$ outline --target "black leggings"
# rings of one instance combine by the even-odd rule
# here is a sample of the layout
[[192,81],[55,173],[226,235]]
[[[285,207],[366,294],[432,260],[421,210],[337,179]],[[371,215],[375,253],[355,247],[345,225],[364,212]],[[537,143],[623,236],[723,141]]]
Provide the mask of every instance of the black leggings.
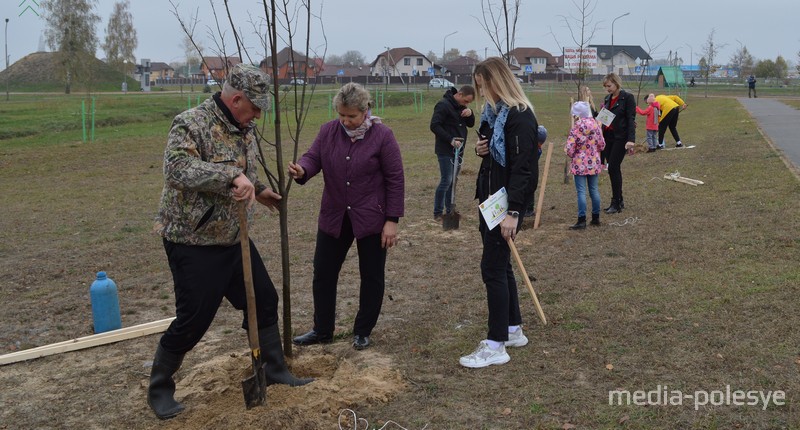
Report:
[[606,142],[606,148],[601,152],[608,164],[608,170],[612,191],[612,200],[619,201],[623,200],[622,189],[622,180],[621,165],[626,153],[625,146],[627,142],[624,139],[615,141],[612,133],[604,134]]
[[665,132],[668,127],[677,144],[680,140],[680,138],[676,127],[678,122],[679,116],[679,108],[674,108],[668,113],[667,113],[663,120],[660,121],[659,125],[659,129],[658,144],[663,146],[664,142]]

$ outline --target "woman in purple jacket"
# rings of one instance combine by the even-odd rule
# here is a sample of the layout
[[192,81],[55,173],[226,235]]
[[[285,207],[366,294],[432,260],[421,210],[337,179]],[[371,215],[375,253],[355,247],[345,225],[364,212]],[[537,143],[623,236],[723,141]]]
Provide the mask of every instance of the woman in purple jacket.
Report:
[[295,163],[289,163],[288,174],[301,186],[322,170],[325,178],[320,211],[314,263],[313,289],[314,309],[314,327],[309,333],[293,338],[293,344],[306,345],[332,342],[335,324],[337,282],[342,265],[354,239],[357,244],[361,280],[359,306],[353,329],[353,348],[360,350],[370,346],[370,336],[380,314],[385,286],[384,272],[387,249],[397,244],[397,223],[404,213],[404,176],[400,148],[391,130],[377,117],[370,115],[371,102],[369,92],[359,84],[347,83],[341,89],[333,100],[340,119],[324,124],[309,150]]

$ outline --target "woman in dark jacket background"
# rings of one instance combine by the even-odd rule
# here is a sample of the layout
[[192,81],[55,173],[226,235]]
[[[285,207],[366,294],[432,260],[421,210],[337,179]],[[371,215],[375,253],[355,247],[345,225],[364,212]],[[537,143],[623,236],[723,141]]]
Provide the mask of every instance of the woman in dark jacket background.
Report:
[[460,169],[463,158],[463,150],[460,154],[454,176],[455,148],[461,148],[466,139],[468,127],[473,127],[475,123],[475,115],[467,105],[475,99],[475,88],[469,85],[464,85],[458,90],[451,88],[447,90],[440,101],[435,105],[429,128],[435,134],[435,150],[440,170],[440,182],[435,191],[433,215],[435,220],[440,221],[443,213],[452,213],[452,204],[453,182]]
[[533,107],[506,63],[498,57],[491,57],[476,65],[474,72],[476,87],[486,102],[481,118],[480,137],[475,149],[476,154],[482,158],[476,189],[476,198],[482,202],[502,188],[506,188],[508,199],[508,211],[501,223],[490,230],[481,215],[479,228],[483,244],[483,249],[480,267],[487,294],[489,312],[487,336],[473,353],[460,358],[460,365],[471,368],[479,368],[507,363],[510,359],[505,347],[523,347],[529,342],[522,331],[517,285],[511,263],[511,252],[507,240],[514,239],[524,217],[524,211],[538,178],[538,166],[534,156],[537,146],[538,125],[533,111]]
[[635,132],[636,101],[633,95],[621,89],[622,83],[620,77],[614,73],[610,73],[603,78],[603,85],[608,94],[604,100],[599,118],[603,118],[603,110],[610,111],[614,116],[612,122],[603,124],[603,136],[607,145],[603,151],[603,157],[607,162],[612,191],[611,205],[604,210],[608,214],[621,212],[624,207],[624,203],[622,191],[622,181],[621,164],[628,149],[633,148],[635,140]]

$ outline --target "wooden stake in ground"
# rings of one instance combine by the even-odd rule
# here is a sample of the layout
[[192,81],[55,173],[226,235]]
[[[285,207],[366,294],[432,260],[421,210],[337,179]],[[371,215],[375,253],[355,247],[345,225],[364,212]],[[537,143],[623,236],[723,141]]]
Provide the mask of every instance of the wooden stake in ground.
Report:
[[[564,166],[563,175],[564,173],[563,181],[564,185],[569,183],[570,174],[569,176],[570,171],[569,166],[570,168],[570,163],[571,159],[568,157],[566,157]],[[571,108],[574,103],[574,98],[571,97],[569,106],[570,116],[570,126],[572,126],[577,118],[571,115]]]
[[538,200],[535,216],[534,229],[538,229],[543,205],[544,196],[547,180],[551,158],[553,145],[553,141],[548,142],[548,146],[544,170],[541,187],[539,191],[539,195]]
[[536,308],[538,315],[544,326],[547,322],[547,321],[539,302],[536,294],[533,288],[513,240],[510,237],[507,241],[512,253],[515,260],[527,287],[532,296],[534,304]]

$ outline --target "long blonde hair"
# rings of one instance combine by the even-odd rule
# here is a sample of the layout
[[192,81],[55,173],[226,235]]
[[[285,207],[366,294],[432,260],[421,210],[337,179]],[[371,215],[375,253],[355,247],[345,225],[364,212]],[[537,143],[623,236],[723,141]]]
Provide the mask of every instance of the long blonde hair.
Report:
[[523,111],[529,108],[533,111],[533,106],[524,93],[521,86],[512,73],[505,61],[498,57],[490,57],[479,63],[475,67],[473,77],[480,76],[482,81],[479,86],[476,79],[476,87],[495,112],[496,110],[495,102],[489,93],[496,95],[502,101],[510,107],[517,107],[519,111]]

